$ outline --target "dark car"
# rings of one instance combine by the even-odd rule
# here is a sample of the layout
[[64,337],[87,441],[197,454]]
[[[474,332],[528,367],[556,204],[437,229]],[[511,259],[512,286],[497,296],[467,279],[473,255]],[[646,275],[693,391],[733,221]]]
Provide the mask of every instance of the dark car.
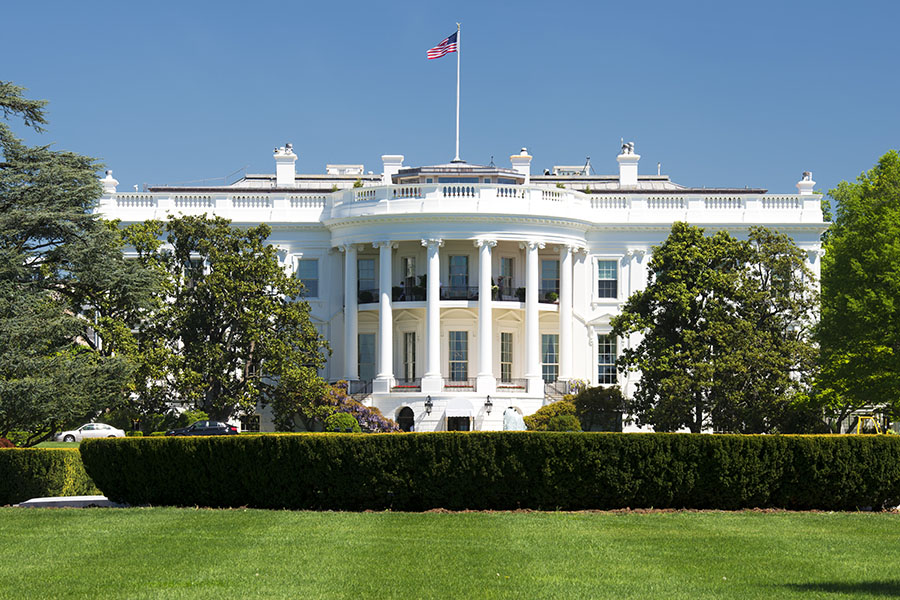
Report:
[[237,428],[226,423],[215,421],[198,421],[187,427],[168,431],[165,436],[197,436],[220,435],[234,435],[238,434]]

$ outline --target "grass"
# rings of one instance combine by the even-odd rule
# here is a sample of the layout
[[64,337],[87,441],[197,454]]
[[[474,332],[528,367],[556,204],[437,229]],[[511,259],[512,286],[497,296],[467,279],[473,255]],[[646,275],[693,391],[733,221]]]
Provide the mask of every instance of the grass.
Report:
[[46,441],[47,442],[42,442],[34,446],[36,448],[78,448],[81,442],[68,442]]
[[111,509],[1,509],[0,523],[0,599],[41,598],[515,598],[882,598],[900,595],[900,515],[847,513],[423,513],[349,513],[157,508]]

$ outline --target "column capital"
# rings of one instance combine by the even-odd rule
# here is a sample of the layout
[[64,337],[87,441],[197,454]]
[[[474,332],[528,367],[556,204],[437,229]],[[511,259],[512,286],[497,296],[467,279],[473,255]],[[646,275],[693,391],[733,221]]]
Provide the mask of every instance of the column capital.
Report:
[[345,243],[335,247],[341,252],[345,252],[349,250],[356,250],[357,248],[356,249],[357,244],[353,243]]
[[625,256],[629,258],[634,257],[640,260],[647,253],[646,249],[640,248],[630,248],[626,251]]
[[400,245],[398,243],[390,241],[376,241],[372,243],[372,247],[378,249],[385,247],[392,249],[397,249]]
[[526,240],[519,243],[520,249],[536,249],[540,250],[545,248],[545,243],[537,241],[530,240]]
[[443,240],[439,238],[429,238],[420,240],[423,247],[438,246],[439,247],[443,245]]
[[477,247],[488,246],[486,247],[492,248],[496,246],[498,242],[496,240],[480,239],[476,239],[474,242],[474,246]]

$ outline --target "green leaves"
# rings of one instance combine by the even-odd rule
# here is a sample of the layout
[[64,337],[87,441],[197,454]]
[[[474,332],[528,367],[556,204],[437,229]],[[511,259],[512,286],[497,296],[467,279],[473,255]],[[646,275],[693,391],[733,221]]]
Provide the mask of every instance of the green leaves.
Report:
[[751,228],[748,241],[739,241],[723,231],[705,237],[702,229],[676,222],[669,237],[655,250],[649,265],[649,285],[628,299],[621,314],[612,320],[613,334],[627,340],[620,361],[621,368],[641,372],[641,379],[628,407],[640,423],[666,432],[686,428],[697,433],[706,429],[742,432],[770,432],[784,427],[781,415],[807,386],[815,352],[809,338],[817,299],[802,252],[785,236],[762,228]]

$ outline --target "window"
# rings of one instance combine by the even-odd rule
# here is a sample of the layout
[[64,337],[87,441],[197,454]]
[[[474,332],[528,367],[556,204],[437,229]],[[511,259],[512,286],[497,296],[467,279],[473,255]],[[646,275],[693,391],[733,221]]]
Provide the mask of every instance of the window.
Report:
[[240,420],[241,422],[241,428],[242,432],[251,432],[258,433],[260,430],[260,415],[249,415],[245,416],[242,416]]
[[305,296],[314,298],[318,297],[318,259],[302,259],[298,261],[297,276],[306,288]]
[[453,288],[463,288],[468,286],[468,256],[450,256],[449,271],[450,286]]
[[598,335],[598,384],[617,384],[616,364],[617,346],[615,337],[608,335]]
[[373,380],[375,375],[375,334],[358,334],[358,373],[361,380],[368,381]]
[[500,362],[501,382],[508,383],[512,381],[513,344],[513,334],[510,332],[501,332],[500,345]]
[[548,294],[555,294],[558,298],[559,290],[559,260],[541,260],[541,274],[540,295],[542,299],[546,299]]
[[468,380],[467,361],[468,353],[467,332],[463,331],[449,331],[449,351],[450,381],[464,381]]
[[479,183],[478,177],[438,177],[438,183],[457,184],[475,184]]
[[545,383],[551,383],[556,381],[558,377],[559,359],[558,338],[558,334],[542,334],[542,375]]
[[515,291],[513,288],[513,271],[514,265],[512,257],[501,257],[500,262],[500,274],[498,278],[498,282],[500,298],[509,297],[513,296]]
[[401,257],[401,271],[402,283],[405,287],[412,288],[416,282],[416,262],[415,257],[408,257]]
[[359,301],[364,303],[367,302],[374,302],[377,300],[378,290],[375,277],[375,259],[365,258],[367,259],[358,259],[358,283]]
[[618,298],[617,279],[618,274],[617,265],[617,261],[613,260],[598,260],[598,298]]
[[404,379],[409,380],[415,379],[416,367],[416,336],[415,332],[405,332],[403,346],[403,367]]

